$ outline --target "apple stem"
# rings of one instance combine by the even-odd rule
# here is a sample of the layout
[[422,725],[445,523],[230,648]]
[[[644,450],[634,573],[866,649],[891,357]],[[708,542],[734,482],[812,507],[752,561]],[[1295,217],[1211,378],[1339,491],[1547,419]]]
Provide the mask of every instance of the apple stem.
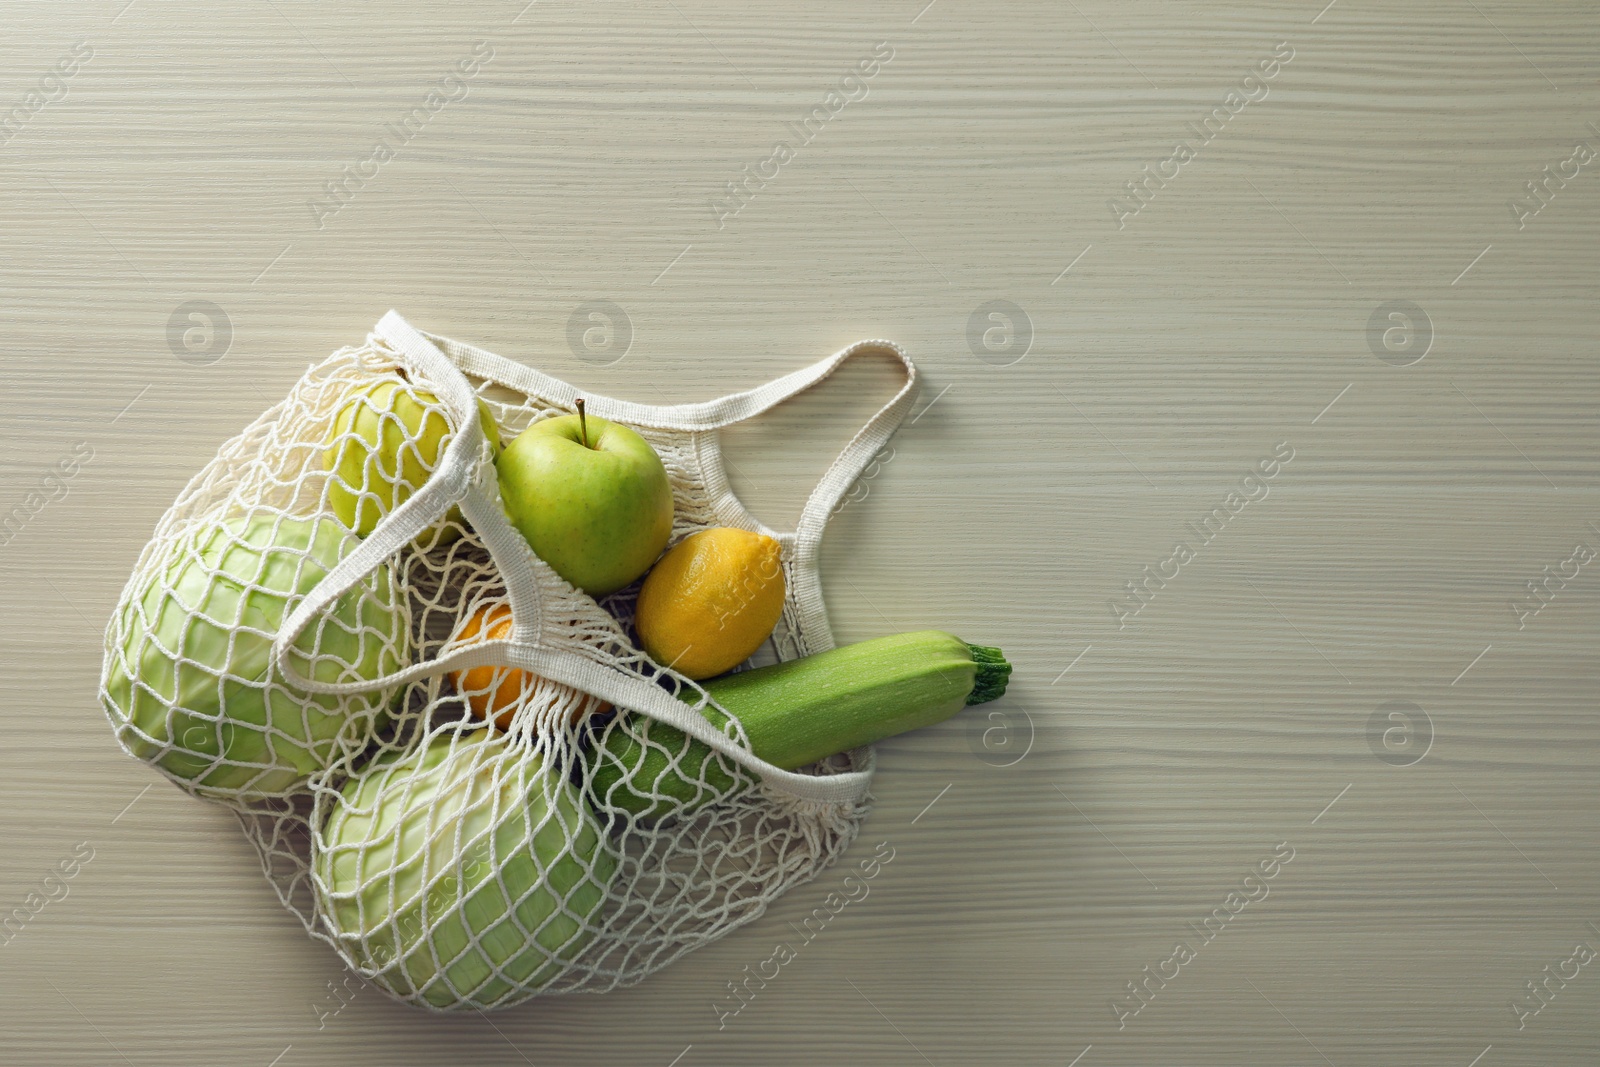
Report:
[[579,397],[575,402],[580,424],[580,433],[583,445],[586,449],[590,447],[587,436],[585,408],[585,400]]

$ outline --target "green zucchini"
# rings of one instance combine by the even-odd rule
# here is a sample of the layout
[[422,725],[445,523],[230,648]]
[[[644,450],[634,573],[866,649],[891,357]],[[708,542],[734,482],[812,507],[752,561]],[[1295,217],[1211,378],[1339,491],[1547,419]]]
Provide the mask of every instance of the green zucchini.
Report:
[[[1011,668],[998,648],[971,645],[945,632],[929,630],[888,636],[773,665],[724,676],[701,684],[716,702],[740,720],[755,756],[790,771],[842,752],[947,719],[966,706],[992,700],[1004,693]],[[604,726],[593,751],[588,785],[598,805],[650,819],[695,809],[747,787],[752,779],[730,775],[708,746],[659,721],[625,713]],[[706,707],[707,717],[720,728],[726,722],[716,708]],[[684,698],[699,699],[691,689]]]

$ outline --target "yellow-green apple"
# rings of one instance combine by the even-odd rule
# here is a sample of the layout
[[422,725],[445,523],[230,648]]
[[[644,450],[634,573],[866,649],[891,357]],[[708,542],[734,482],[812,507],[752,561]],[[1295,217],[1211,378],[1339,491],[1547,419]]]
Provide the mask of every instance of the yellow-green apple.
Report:
[[594,596],[603,596],[629,584],[645,572],[665,548],[672,529],[673,501],[666,470],[653,448],[636,431],[601,418],[587,418],[581,414],[553,417],[532,424],[501,453],[496,463],[502,500],[512,522],[538,555],[570,583]]
[[[323,458],[324,468],[333,473],[328,490],[328,505],[344,525],[363,538],[371,533],[381,519],[420,489],[436,466],[454,433],[440,402],[433,394],[387,378],[357,391],[338,412]],[[500,451],[501,441],[497,425],[486,404],[479,399],[480,422],[495,454]],[[445,531],[456,536],[464,522],[458,508],[448,512]]]

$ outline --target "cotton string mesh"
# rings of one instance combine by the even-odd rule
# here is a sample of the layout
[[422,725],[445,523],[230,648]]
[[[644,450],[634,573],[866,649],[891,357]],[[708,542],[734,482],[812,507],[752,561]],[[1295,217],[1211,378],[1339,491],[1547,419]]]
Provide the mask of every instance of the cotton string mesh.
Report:
[[[313,694],[287,682],[267,653],[285,617],[360,540],[335,511],[358,527],[394,509],[396,481],[429,476],[455,426],[429,382],[379,335],[310,368],[285,398],[229,442],[180,494],[141,555],[109,627],[102,696],[121,745],[191,792],[234,808],[281,902],[360,974],[402,1000],[435,1010],[508,1006],[539,993],[598,992],[633,983],[761,914],[776,896],[812,878],[848,848],[871,804],[867,794],[847,803],[811,802],[764,784],[726,755],[684,738],[645,715],[515,667],[483,663],[474,671],[440,669],[400,684],[378,684],[388,674],[480,643],[509,612],[505,574],[454,506],[320,613],[290,649],[294,671],[322,683],[373,682],[353,695]],[[631,639],[636,584],[596,604],[526,549],[511,565],[527,568],[538,588],[540,645],[689,699],[737,748],[749,748],[738,722],[709,704],[701,687],[654,664]],[[672,541],[718,524],[694,433],[636,425],[665,463],[676,504]],[[472,380],[506,443],[535,420],[566,413],[551,400]],[[788,659],[811,652],[793,597],[794,542],[782,538],[789,596],[766,658]],[[472,698],[513,701],[505,728],[491,730],[469,707]],[[824,760],[808,773],[871,771],[870,748]],[[358,455],[373,438],[398,447],[399,465]],[[366,438],[347,415],[353,396],[370,400]],[[363,461],[327,469],[330,441]],[[644,757],[620,763],[604,754],[632,750]],[[487,450],[475,460],[479,481],[490,463]]]

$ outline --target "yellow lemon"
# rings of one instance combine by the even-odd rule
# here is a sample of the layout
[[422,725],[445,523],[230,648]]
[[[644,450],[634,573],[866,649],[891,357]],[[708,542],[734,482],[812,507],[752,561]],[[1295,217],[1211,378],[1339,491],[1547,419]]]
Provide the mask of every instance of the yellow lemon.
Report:
[[726,672],[752,655],[772,632],[782,612],[785,591],[780,545],[771,537],[741,529],[721,527],[694,533],[669,550],[655,565],[640,588],[634,623],[645,651],[658,662],[692,679],[708,678]]

